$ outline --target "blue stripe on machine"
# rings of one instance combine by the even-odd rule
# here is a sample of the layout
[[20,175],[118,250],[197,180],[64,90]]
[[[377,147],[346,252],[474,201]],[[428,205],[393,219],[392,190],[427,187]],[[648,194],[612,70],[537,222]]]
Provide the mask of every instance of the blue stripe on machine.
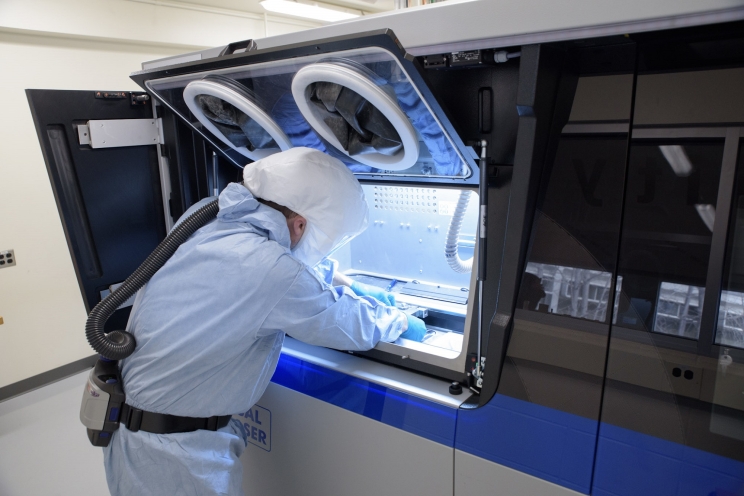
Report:
[[457,410],[420,398],[313,364],[288,355],[282,354],[273,377],[272,382],[411,433],[450,447],[454,446]]
[[646,495],[695,496],[732,496],[744,494],[744,463],[718,455],[609,424],[601,423],[593,490],[594,496],[642,496]]
[[460,410],[458,417],[455,448],[586,494],[590,491],[597,427],[598,422],[593,420],[499,394],[496,394],[486,406],[473,410]]

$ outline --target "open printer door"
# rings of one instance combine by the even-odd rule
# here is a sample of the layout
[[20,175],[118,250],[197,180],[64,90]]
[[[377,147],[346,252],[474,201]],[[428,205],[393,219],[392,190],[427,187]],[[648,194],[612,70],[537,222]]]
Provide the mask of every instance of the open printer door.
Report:
[[[153,119],[151,102],[144,93],[46,90],[27,90],[28,99],[86,309],[90,311],[110,291],[110,287],[125,280],[150,253],[166,235],[156,144],[159,144],[159,121]],[[108,326],[125,326],[131,306],[123,307],[108,321]]]

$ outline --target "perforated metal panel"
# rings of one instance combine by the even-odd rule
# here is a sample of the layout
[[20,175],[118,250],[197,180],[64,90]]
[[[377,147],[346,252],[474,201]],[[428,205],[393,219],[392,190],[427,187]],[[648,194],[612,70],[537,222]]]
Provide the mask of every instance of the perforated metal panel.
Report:
[[[383,274],[400,279],[411,279],[465,288],[469,287],[470,273],[455,273],[446,262],[444,250],[447,233],[460,191],[455,189],[370,185],[363,185],[370,211],[369,228],[350,243],[350,264],[342,268]],[[477,217],[477,195],[473,194],[462,226],[459,245],[461,259],[472,258]]]

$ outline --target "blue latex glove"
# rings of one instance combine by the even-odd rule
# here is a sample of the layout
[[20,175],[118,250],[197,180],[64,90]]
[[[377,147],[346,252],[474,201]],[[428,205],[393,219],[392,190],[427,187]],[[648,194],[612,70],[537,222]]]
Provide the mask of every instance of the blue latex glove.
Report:
[[395,306],[395,298],[393,294],[375,286],[368,285],[353,281],[350,287],[357,296],[369,296],[374,298],[384,304],[390,306]]
[[408,323],[408,327],[406,331],[399,336],[402,338],[407,339],[419,342],[421,342],[425,335],[427,331],[425,324],[422,320],[416,317],[407,314]]

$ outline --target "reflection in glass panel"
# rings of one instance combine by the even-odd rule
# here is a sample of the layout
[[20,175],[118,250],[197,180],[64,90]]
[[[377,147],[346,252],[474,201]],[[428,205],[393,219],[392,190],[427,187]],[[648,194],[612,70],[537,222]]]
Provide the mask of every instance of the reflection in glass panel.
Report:
[[744,293],[740,292],[723,290],[721,294],[718,322],[718,327],[717,344],[732,346],[739,348],[744,348]]
[[[517,307],[529,310],[536,310],[548,313],[586,319],[600,322],[604,322],[607,314],[607,304],[609,300],[612,277],[609,272],[545,264],[534,263],[530,262],[527,266]],[[621,288],[622,278],[617,283],[617,291]]]
[[737,167],[730,218],[722,284],[723,291],[721,293],[717,329],[715,343],[740,348],[744,348],[744,319],[743,315],[744,281],[744,145],[739,145]]
[[624,156],[628,141],[622,136],[566,135],[561,139],[549,184],[535,221],[532,244],[516,307],[523,309],[602,322],[606,322],[612,271],[615,263],[625,160]]
[[616,267],[628,144],[635,48],[628,44],[576,50],[576,59],[570,63],[580,70],[578,75],[567,69],[562,87],[571,90],[570,100],[555,102],[564,116],[552,118],[560,130],[549,150],[541,177],[525,266],[515,304],[514,324],[498,389],[499,393],[595,420],[599,417],[609,331],[613,273]]
[[619,298],[618,325],[629,328],[650,331],[696,339],[699,335],[703,290],[706,282],[723,151],[723,141],[697,141],[674,139],[655,141],[635,139],[631,145],[625,213],[618,273],[625,280]]
[[[728,369],[721,365],[724,356],[710,349],[709,315],[703,314],[704,299],[720,289],[707,287],[714,230],[729,222],[722,214],[729,206],[717,204],[724,156],[724,132],[712,139],[711,125],[724,128],[744,121],[741,86],[743,69],[707,69],[712,66],[723,67],[733,52],[725,52],[726,43],[713,36],[709,39],[669,38],[661,42],[639,44],[638,66],[633,127],[626,185],[618,269],[623,281],[616,324],[611,330],[601,422],[671,442],[664,462],[679,463],[688,480],[699,480],[704,470],[684,461],[693,447],[702,458],[713,454],[744,462],[744,445],[734,432],[744,433],[741,355],[732,347]],[[611,440],[600,438],[598,452],[614,451],[618,457],[627,452]],[[692,494],[720,494],[720,486],[701,487],[686,490]],[[680,492],[679,480],[670,480],[669,487],[658,486],[657,494]],[[736,308],[730,307],[731,318],[724,320],[734,325]],[[723,288],[743,293],[743,286],[728,287]],[[728,461],[720,458],[715,463],[721,466]],[[718,267],[710,266],[712,276]],[[735,63],[740,65],[740,50]]]
[[661,282],[660,287],[653,330],[660,333],[695,339],[700,335],[700,320],[705,289],[701,287],[667,282]]

